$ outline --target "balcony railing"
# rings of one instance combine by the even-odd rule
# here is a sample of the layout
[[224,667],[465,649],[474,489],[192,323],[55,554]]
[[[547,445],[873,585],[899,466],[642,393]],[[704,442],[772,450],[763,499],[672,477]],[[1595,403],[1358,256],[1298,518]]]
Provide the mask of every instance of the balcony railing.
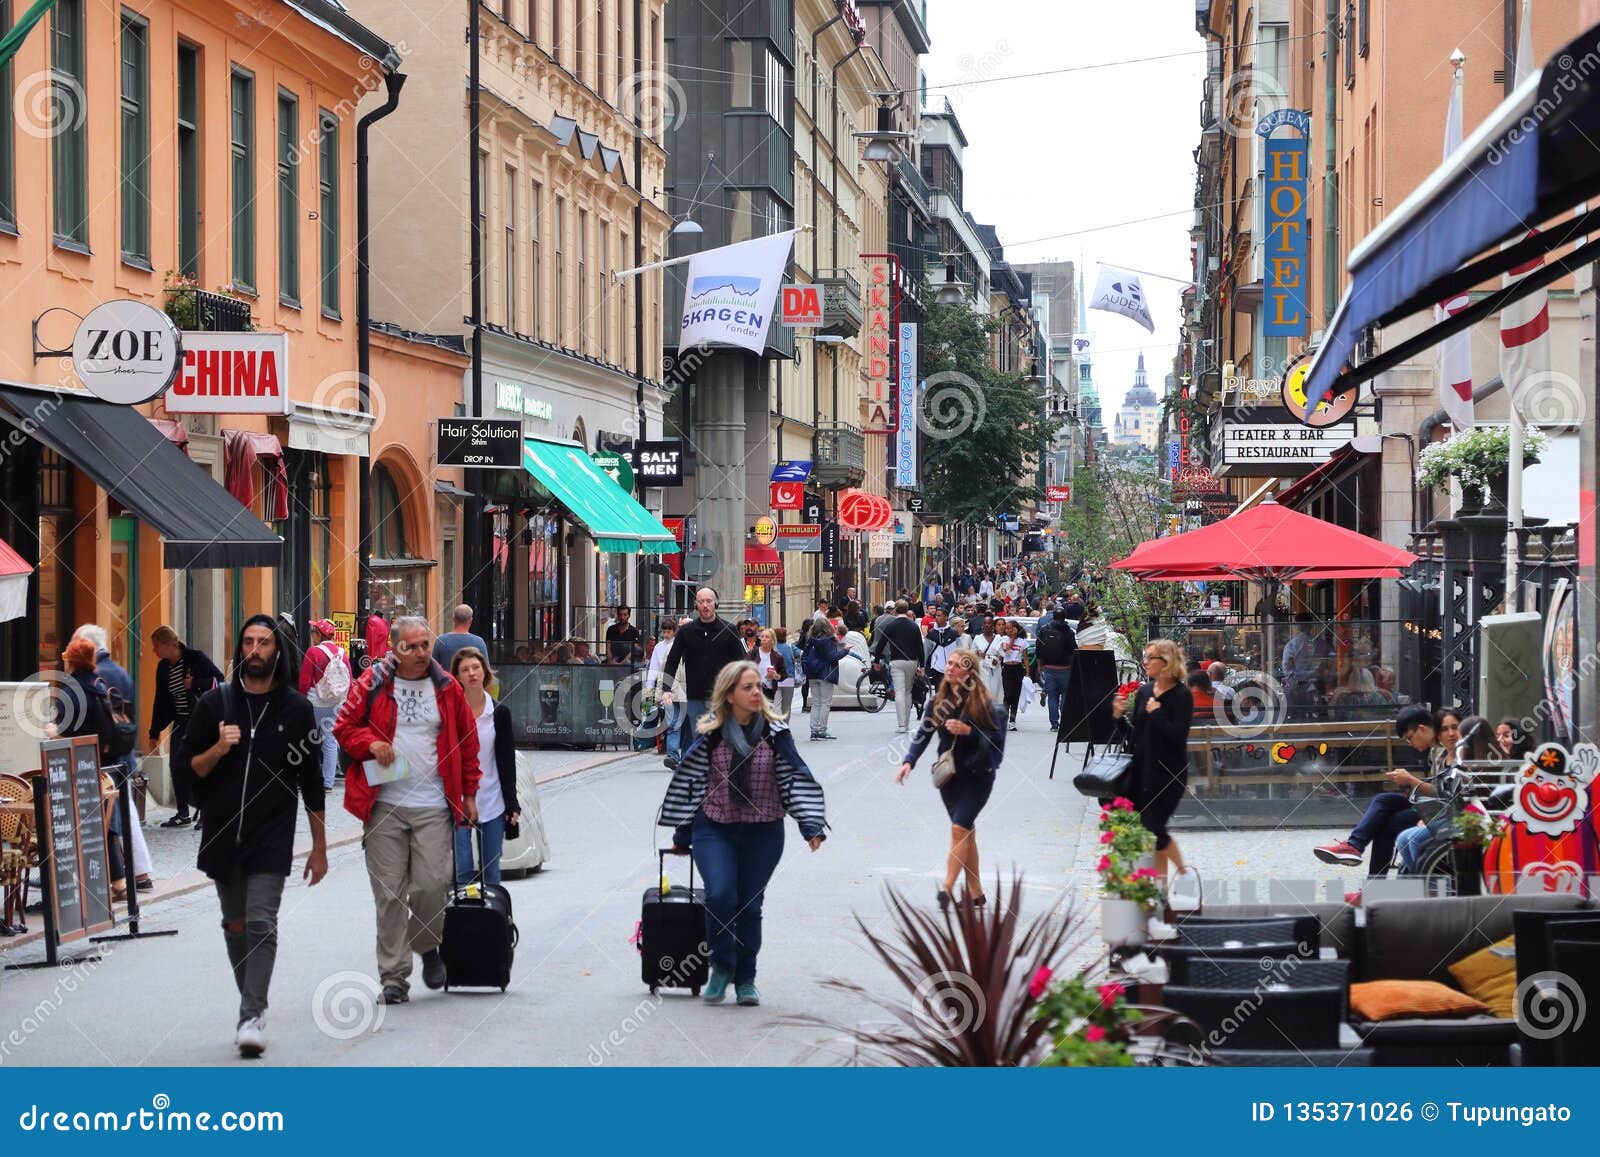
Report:
[[825,336],[855,337],[860,331],[863,319],[862,291],[859,281],[846,271],[834,276],[819,278],[817,283],[822,290],[823,304],[823,319],[819,332]]
[[931,189],[918,166],[903,156],[899,161],[895,170],[901,182],[916,200],[919,206],[924,212],[928,211]]
[[835,422],[821,425],[816,432],[814,444],[813,478],[823,487],[858,485],[865,480],[865,436],[859,428],[843,423]]
[[216,332],[248,332],[254,329],[251,307],[248,301],[226,295],[190,287],[169,287],[166,291],[166,311],[180,330]]

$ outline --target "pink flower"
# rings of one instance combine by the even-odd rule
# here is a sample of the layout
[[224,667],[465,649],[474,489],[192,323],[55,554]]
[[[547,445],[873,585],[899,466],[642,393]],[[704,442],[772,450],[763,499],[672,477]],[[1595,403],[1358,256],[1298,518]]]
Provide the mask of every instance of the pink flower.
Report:
[[1111,982],[1100,986],[1097,990],[1103,1004],[1109,1006],[1125,995],[1126,989],[1121,983]]
[[1103,873],[1109,869],[1110,863],[1110,857],[1103,855],[1097,864],[1095,871]]
[[1051,969],[1047,967],[1039,967],[1028,982],[1028,990],[1031,997],[1036,1000],[1040,999],[1047,989],[1053,974]]
[[1113,832],[1108,831],[1101,834],[1099,842],[1104,845],[1112,843],[1115,837]]
[[1114,810],[1126,810],[1131,811],[1136,810],[1136,806],[1131,800],[1124,797],[1117,797],[1111,805]]
[[1089,1025],[1085,1030],[1085,1040],[1090,1043],[1100,1043],[1105,1037],[1106,1031],[1102,1026],[1096,1025]]

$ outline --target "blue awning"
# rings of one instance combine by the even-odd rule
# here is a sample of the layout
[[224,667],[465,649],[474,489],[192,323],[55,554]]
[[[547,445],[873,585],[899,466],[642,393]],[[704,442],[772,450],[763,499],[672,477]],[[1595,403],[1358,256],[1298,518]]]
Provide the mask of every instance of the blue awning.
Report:
[[[1449,281],[1459,283],[1466,265],[1467,289],[1498,277],[1500,262],[1483,261],[1480,268],[1466,264],[1506,241],[1565,213],[1600,189],[1600,106],[1580,70],[1600,31],[1598,26],[1565,48],[1519,86],[1412,194],[1351,252],[1347,265],[1351,280],[1308,371],[1306,389],[1309,409],[1330,393],[1345,390],[1387,368],[1387,364],[1362,372],[1347,365],[1366,327],[1390,324],[1445,299]],[[1572,231],[1544,230],[1534,245],[1545,253],[1575,238]],[[1529,278],[1517,284],[1527,293],[1540,287]],[[1425,344],[1434,344],[1448,333],[1440,332]],[[1471,323],[1463,319],[1452,331]]]

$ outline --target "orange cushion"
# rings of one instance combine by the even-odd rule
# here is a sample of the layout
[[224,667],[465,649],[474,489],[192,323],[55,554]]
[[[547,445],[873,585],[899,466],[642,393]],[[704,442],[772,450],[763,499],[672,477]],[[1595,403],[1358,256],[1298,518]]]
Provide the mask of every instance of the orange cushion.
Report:
[[1515,1017],[1516,963],[1514,957],[1497,956],[1492,949],[1514,947],[1514,937],[1508,936],[1493,946],[1479,950],[1448,966],[1449,971],[1456,982],[1466,993],[1484,1002],[1495,1016],[1507,1019]]
[[1401,1018],[1460,1017],[1490,1011],[1483,1002],[1438,982],[1427,980],[1381,980],[1352,984],[1350,988],[1350,1007],[1358,1019],[1375,1022]]

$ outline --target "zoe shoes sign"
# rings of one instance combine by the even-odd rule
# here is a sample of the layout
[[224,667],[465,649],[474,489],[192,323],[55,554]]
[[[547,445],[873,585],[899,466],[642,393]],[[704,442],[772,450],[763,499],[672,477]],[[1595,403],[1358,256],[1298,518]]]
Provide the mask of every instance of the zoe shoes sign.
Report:
[[100,399],[119,404],[137,404],[153,400],[170,386],[180,367],[182,352],[180,333],[166,313],[138,301],[120,299],[103,303],[88,312],[75,331],[71,352],[72,365],[83,385]]

